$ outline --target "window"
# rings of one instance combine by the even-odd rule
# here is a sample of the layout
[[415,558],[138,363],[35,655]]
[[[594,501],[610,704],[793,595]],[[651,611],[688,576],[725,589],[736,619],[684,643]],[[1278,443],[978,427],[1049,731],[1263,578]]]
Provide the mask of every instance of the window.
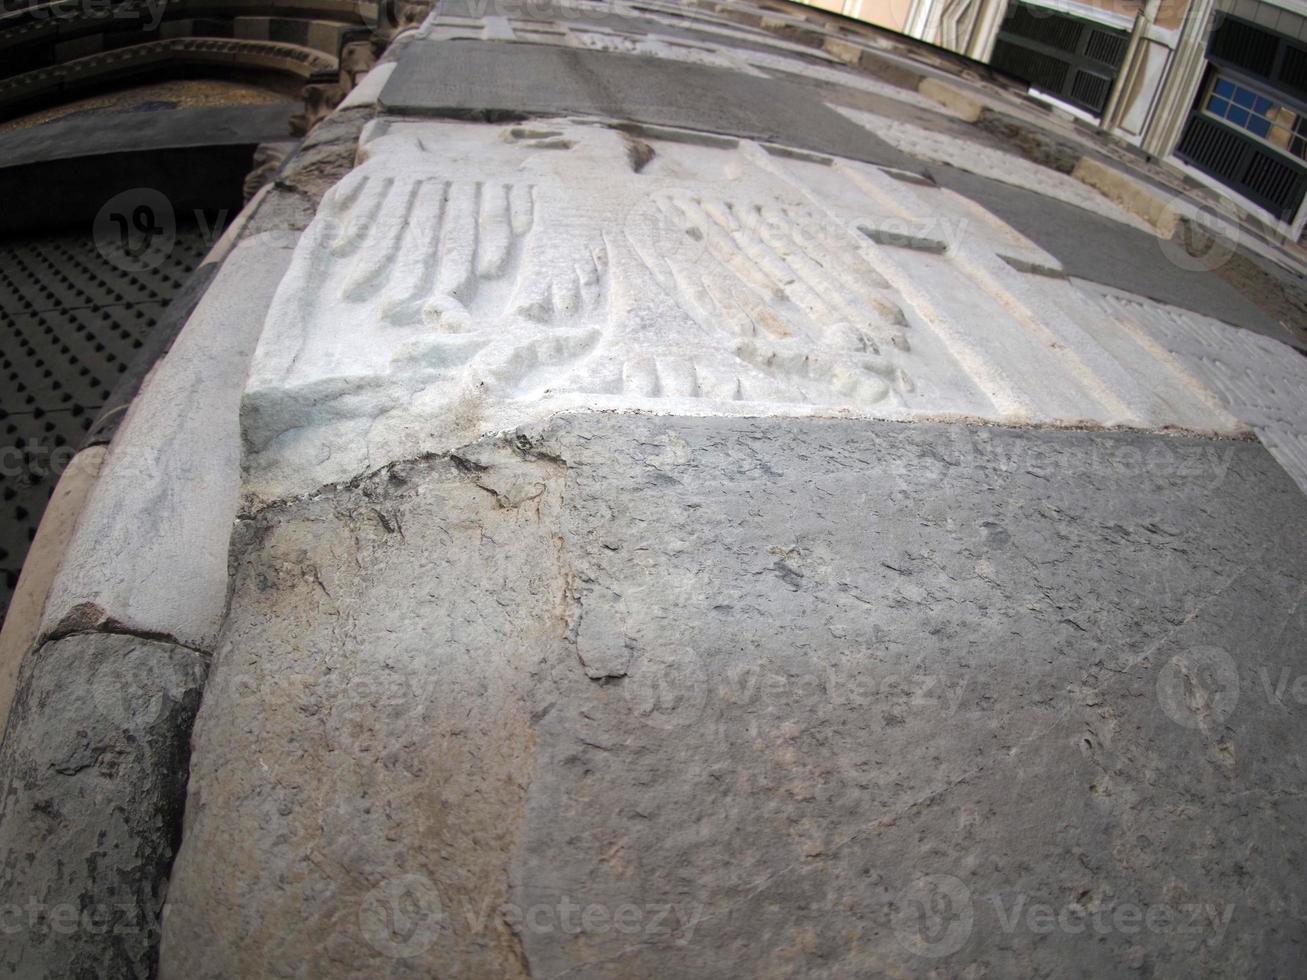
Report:
[[1213,74],[1204,103],[1204,111],[1232,126],[1247,132],[1284,153],[1307,160],[1307,117],[1231,75],[1221,72]]

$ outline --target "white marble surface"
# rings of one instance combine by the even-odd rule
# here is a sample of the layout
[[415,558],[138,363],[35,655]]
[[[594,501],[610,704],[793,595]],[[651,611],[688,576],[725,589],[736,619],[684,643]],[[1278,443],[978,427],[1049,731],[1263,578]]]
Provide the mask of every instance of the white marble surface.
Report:
[[1116,425],[1229,433],[1241,428],[1190,375],[1155,359],[1112,316],[1096,313],[1051,257],[979,206],[953,192],[900,179],[872,165],[770,152],[758,145],[708,146],[692,135],[661,134],[640,141],[598,125],[557,121],[520,125],[380,121],[365,132],[358,168],[330,193],[300,245],[268,317],[242,407],[250,490],[256,497],[302,491],[423,452],[438,451],[564,408],[662,411],[686,414],[839,414],[902,419],[968,417],[1018,424]]
[[1100,310],[1135,330],[1143,331],[1167,355],[1209,389],[1224,407],[1252,428],[1290,476],[1307,492],[1307,358],[1286,344],[1250,331],[1236,328],[1218,320],[1087,282],[1083,287],[1095,300]]
[[268,305],[292,255],[293,236],[267,234],[247,238],[230,254],[166,356],[153,367],[114,438],[104,466],[80,516],[44,610],[42,634],[94,628],[159,637],[199,650],[212,649],[226,606],[228,547],[240,497],[239,395]]

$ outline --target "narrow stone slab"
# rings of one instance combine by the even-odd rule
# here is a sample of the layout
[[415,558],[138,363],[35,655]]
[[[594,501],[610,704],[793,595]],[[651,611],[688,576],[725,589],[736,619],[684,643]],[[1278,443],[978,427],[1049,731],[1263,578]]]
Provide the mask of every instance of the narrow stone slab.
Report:
[[15,692],[21,663],[38,638],[43,608],[86,501],[98,478],[106,454],[103,446],[92,446],[77,454],[60,477],[41,518],[41,522],[23,565],[23,570],[0,632],[0,733],[3,733]]
[[178,840],[187,773],[190,728],[199,700],[207,665],[202,655],[171,645],[122,635],[80,635],[46,644],[25,660],[19,690],[0,753],[0,909],[4,912],[4,941],[0,945],[0,969],[5,975],[43,980],[89,975],[109,980],[132,980],[153,975],[167,878]]
[[42,630],[46,637],[102,627],[171,639],[199,650],[212,647],[226,602],[228,543],[238,504],[240,478],[239,397],[267,307],[290,259],[293,236],[267,235],[246,240],[228,258],[164,360],[154,368],[117,433],[100,476],[84,510],[46,604]]
[[[739,978],[818,961],[830,976],[1032,975],[1074,962],[1096,977],[1161,962],[1178,975],[1292,974],[1305,941],[1302,767],[1291,747],[1307,736],[1295,682],[1307,662],[1307,500],[1256,441],[846,420],[688,418],[585,414],[449,457],[407,464],[265,513],[245,541],[227,628],[197,725],[186,833],[172,880],[160,973],[165,980],[260,975]],[[1047,930],[1047,905],[1071,926]]]
[[634,55],[538,45],[521,45],[471,41],[449,42],[415,42],[402,56],[380,97],[388,112],[453,116],[481,113],[513,115],[590,115],[620,121],[679,127],[790,145],[907,170],[920,170],[920,164],[820,102],[809,89],[782,80],[751,77],[728,70]]
[[1129,228],[1100,215],[1036,192],[941,165],[930,170],[941,184],[971,198],[1057,257],[1068,274],[1209,316],[1287,343],[1293,339],[1272,319],[1245,296],[1207,270],[1183,268],[1168,260],[1163,241],[1145,231]]

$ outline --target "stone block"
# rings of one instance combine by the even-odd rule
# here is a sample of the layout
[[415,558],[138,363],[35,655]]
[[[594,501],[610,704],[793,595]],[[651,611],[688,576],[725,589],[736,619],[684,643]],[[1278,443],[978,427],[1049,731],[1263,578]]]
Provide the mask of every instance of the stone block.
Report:
[[167,880],[177,846],[186,784],[190,729],[206,672],[205,658],[186,648],[133,637],[100,634],[71,637],[46,644],[27,657],[0,755],[0,905],[5,940],[0,945],[0,971],[27,980],[61,980],[90,975],[101,980],[137,980],[154,974]]
[[863,163],[659,129],[620,130],[562,122],[497,125],[379,119],[364,133],[359,166],[330,192],[299,245],[260,342],[241,411],[250,494],[265,500],[309,491],[399,459],[451,448],[571,406],[731,414],[849,414],[887,418],[972,417],[1004,422],[1119,425],[1233,432],[1240,424],[1169,367],[1153,363],[1116,321],[1094,313],[1073,283],[1025,272],[1063,272],[1060,260],[964,196]]
[[212,647],[226,604],[228,544],[238,505],[240,477],[239,397],[266,310],[292,254],[285,240],[251,238],[233,250],[167,355],[151,372],[116,435],[98,481],[87,502],[47,601],[42,630],[47,637],[102,628],[167,638],[200,650]]
[[105,455],[104,447],[94,445],[76,455],[62,474],[52,494],[30,548],[15,592],[10,602],[0,634],[0,734],[4,729],[16,688],[21,662],[37,640],[46,600],[86,501],[96,483]]
[[918,86],[918,93],[931,99],[944,108],[950,115],[969,123],[973,123],[979,120],[985,108],[984,103],[973,94],[957,86],[933,77],[922,78]]
[[1181,213],[1174,207],[1175,194],[1165,194],[1151,186],[1095,159],[1086,156],[1081,158],[1072,174],[1074,178],[1097,190],[1109,199],[1148,222],[1163,239],[1170,239],[1174,234]]
[[824,972],[831,976],[1057,973],[1072,962],[1092,976],[1122,975],[1147,963],[1174,975],[1292,973],[1303,941],[1302,764],[1303,713],[1292,702],[1304,661],[1307,500],[1255,441],[848,420],[689,418],[586,414],[448,457],[403,464],[263,514],[245,539],[228,627],[197,724],[187,825],[170,892],[160,973],[165,980],[249,975],[715,977]]

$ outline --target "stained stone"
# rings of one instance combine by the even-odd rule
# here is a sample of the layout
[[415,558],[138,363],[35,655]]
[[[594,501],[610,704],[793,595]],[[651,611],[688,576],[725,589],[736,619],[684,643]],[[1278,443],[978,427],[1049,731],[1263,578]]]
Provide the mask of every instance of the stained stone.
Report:
[[299,974],[340,976],[762,976],[778,970],[822,976],[1074,972],[1099,977],[1147,967],[1165,975],[1292,973],[1301,943],[1303,775],[1294,679],[1307,671],[1304,642],[1307,500],[1263,448],[1251,441],[846,420],[680,418],[587,414],[413,464],[265,512],[247,531],[229,620],[196,730],[191,793],[163,943],[163,978]]
[[87,634],[50,642],[26,658],[0,754],[0,865],[0,968],[6,975],[35,980],[93,976],[101,980],[133,980],[153,974],[168,872],[176,851],[186,784],[190,726],[199,702],[207,665],[201,654],[169,644],[118,635]]

